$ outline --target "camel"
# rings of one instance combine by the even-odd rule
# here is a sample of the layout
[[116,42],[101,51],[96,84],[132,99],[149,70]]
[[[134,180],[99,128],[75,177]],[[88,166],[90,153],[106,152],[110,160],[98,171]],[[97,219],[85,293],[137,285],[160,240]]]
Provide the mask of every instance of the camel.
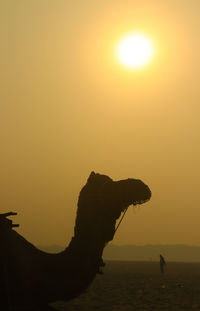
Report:
[[50,254],[42,251],[38,249],[13,229],[18,225],[13,225],[12,221],[6,217],[17,214],[12,212],[0,215],[0,305],[2,310],[27,310],[25,311],[55,310],[48,304],[60,300],[66,301],[79,295],[86,290],[104,265],[102,258],[103,249],[114,237],[116,226],[116,220],[120,217],[121,213],[125,212],[130,205],[142,204],[149,200],[151,196],[151,192],[148,186],[138,179],[130,179],[114,181],[108,176],[92,172],[89,177],[86,184],[80,192],[74,230],[74,234],[68,247],[60,253]]

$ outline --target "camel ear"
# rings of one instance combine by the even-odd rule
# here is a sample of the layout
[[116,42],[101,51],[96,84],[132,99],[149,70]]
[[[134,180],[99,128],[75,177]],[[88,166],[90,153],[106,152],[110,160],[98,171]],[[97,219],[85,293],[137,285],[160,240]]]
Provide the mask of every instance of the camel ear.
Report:
[[87,183],[89,183],[93,181],[96,175],[94,171],[92,171],[88,178]]

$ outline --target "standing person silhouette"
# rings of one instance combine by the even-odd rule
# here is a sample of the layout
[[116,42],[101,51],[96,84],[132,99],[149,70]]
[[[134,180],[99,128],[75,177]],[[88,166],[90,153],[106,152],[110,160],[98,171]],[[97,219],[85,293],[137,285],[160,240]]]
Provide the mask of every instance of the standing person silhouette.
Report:
[[166,264],[164,257],[160,254],[160,272],[163,273],[164,273],[164,267]]

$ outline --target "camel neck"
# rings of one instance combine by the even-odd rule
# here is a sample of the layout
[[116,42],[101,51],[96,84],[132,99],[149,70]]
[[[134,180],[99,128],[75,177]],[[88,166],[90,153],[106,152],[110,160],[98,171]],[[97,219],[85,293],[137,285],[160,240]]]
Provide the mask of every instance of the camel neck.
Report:
[[103,262],[102,257],[103,250],[105,246],[105,244],[101,242],[101,243],[98,242],[91,239],[85,239],[75,236],[74,236],[71,241],[67,249],[66,248],[66,252],[71,254],[74,258],[78,258],[78,261],[86,262],[91,265],[94,269],[95,274],[98,273]]
[[88,252],[91,253],[102,252],[104,247],[105,247],[105,243],[101,242],[103,241],[98,241],[88,237],[80,237],[75,235],[72,239],[69,245],[69,248],[72,250],[82,252],[80,253],[85,252],[88,256]]

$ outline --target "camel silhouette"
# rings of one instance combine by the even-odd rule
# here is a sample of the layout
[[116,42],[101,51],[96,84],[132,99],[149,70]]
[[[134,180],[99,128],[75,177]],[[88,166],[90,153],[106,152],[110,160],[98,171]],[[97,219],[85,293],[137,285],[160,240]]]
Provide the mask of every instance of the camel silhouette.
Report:
[[103,250],[107,243],[114,238],[116,221],[125,210],[131,205],[141,204],[149,200],[151,196],[151,192],[148,186],[141,181],[136,179],[129,179],[117,181],[113,181],[110,177],[92,172],[89,177],[86,184],[81,190],[78,201],[78,206],[73,237],[67,248],[62,252],[55,254],[46,253],[38,249],[30,243],[12,228],[16,226],[7,217],[17,214],[12,212],[0,215],[0,304],[1,310],[54,310],[47,304],[60,300],[69,300],[79,295],[86,290],[104,264],[102,258]]

